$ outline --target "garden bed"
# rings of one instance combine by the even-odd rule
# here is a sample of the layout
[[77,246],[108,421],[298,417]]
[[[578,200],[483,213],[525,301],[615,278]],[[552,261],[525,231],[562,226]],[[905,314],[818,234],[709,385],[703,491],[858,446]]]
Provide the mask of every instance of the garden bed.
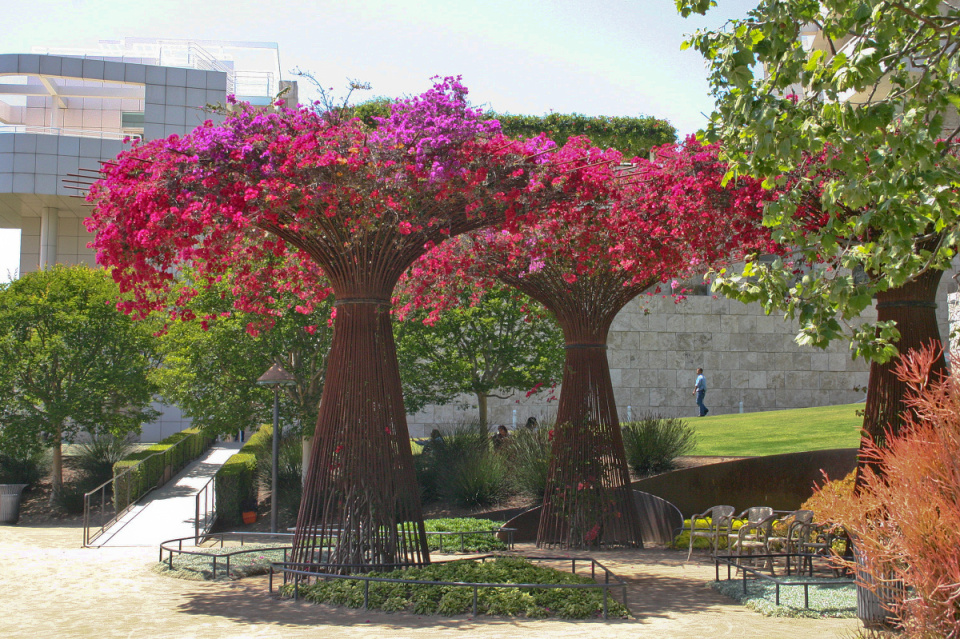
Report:
[[250,576],[269,574],[271,563],[285,561],[286,555],[283,549],[289,549],[289,544],[285,545],[274,543],[246,543],[242,545],[202,546],[171,552],[169,558],[157,563],[152,569],[156,573],[181,579],[196,581],[207,581],[237,579]]
[[[285,596],[301,597],[313,602],[394,612],[454,616],[467,614],[537,618],[554,617],[569,619],[583,619],[600,617],[620,618],[629,616],[629,609],[609,594],[605,595],[606,585],[585,574],[576,574],[538,565],[525,558],[497,556],[472,560],[460,560],[386,572],[373,572],[360,575],[327,575],[308,585],[285,584],[280,591]],[[597,571],[598,576],[607,569],[587,558],[577,558],[571,565],[589,565],[591,573]],[[607,573],[609,587],[620,591],[624,583]],[[571,558],[537,558],[537,562],[556,560],[571,563]],[[289,563],[284,569],[291,572]]]
[[[781,588],[779,605],[775,604],[776,584],[770,581],[754,580],[747,580],[747,592],[743,593],[743,582],[735,579],[710,582],[710,586],[722,594],[742,603],[749,609],[767,616],[781,617],[834,618],[856,618],[856,590],[853,584],[833,585],[828,579],[824,579],[822,584],[809,586],[809,608],[805,608],[804,589],[800,587]],[[793,579],[809,579],[809,577],[795,576],[780,578],[786,581]]]

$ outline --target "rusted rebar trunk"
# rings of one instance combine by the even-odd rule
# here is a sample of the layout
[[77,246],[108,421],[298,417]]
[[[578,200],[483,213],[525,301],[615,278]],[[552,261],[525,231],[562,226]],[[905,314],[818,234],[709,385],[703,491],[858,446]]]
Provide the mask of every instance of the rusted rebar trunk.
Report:
[[579,548],[628,546],[642,548],[642,541],[632,494],[607,357],[605,333],[591,341],[567,341],[562,389],[553,437],[552,454],[536,545],[543,547]]
[[[930,270],[911,282],[877,295],[877,309],[878,321],[895,321],[900,334],[900,340],[896,345],[900,353],[904,354],[933,342],[939,344],[941,340],[936,315],[936,293],[943,272],[939,270]],[[904,412],[908,409],[904,402],[908,386],[893,373],[899,358],[895,358],[885,364],[871,363],[863,427],[863,433],[865,440],[874,442],[881,447],[885,446],[887,429],[895,436],[904,424]],[[946,364],[942,352],[931,369],[932,376],[946,372]],[[863,468],[870,460],[861,455],[859,459],[859,468]],[[860,485],[860,472],[856,484]]]
[[[292,561],[338,565],[341,572],[379,567],[418,565],[430,562],[402,397],[395,345],[389,316],[390,298],[353,298],[338,298],[332,344],[309,469],[300,508]],[[325,547],[330,547],[329,555],[324,554]]]

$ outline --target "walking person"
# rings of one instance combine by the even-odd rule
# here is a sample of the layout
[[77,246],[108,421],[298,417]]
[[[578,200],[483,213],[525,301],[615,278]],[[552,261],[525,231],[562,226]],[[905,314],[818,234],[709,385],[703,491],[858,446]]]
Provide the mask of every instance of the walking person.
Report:
[[697,375],[693,392],[696,397],[696,402],[699,409],[699,416],[701,417],[706,416],[709,411],[705,406],[703,402],[706,391],[707,390],[706,383],[702,368],[697,368]]

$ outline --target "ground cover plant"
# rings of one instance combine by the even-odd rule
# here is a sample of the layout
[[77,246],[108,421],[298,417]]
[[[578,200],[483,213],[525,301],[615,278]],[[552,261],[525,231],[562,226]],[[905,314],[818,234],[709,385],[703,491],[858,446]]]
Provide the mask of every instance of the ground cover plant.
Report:
[[[247,543],[242,546],[230,545],[222,547],[196,548],[205,555],[183,554],[174,554],[172,568],[167,560],[159,562],[153,566],[152,570],[162,575],[193,581],[205,581],[214,580],[212,555],[218,556],[216,580],[227,580],[269,573],[271,562],[284,562],[284,553],[279,544],[253,544]],[[230,571],[227,575],[225,554],[246,550],[252,551],[230,556]]]
[[[743,591],[743,583],[741,578],[711,582],[710,586],[722,594],[742,603],[749,609],[767,616],[779,617],[838,618],[851,618],[856,616],[856,590],[853,584],[831,585],[829,579],[824,579],[822,584],[809,587],[809,608],[804,607],[804,590],[801,586],[780,587],[780,605],[776,604],[774,583],[763,580],[748,579],[746,595]],[[810,577],[803,577],[805,581]]]
[[[438,551],[441,547],[441,536],[444,552],[450,552],[469,552],[488,552],[498,550],[506,550],[506,544],[495,535],[490,533],[483,533],[474,535],[464,535],[461,543],[461,535],[428,535],[428,546],[431,551]],[[439,518],[435,519],[426,519],[424,523],[427,532],[464,532],[497,530],[501,527],[501,523],[486,519],[472,518]]]
[[863,403],[802,409],[710,416],[695,419],[697,445],[691,455],[758,456],[841,448],[856,448],[859,444],[859,429],[862,423],[862,416],[857,416],[857,411],[863,409]]
[[[592,578],[536,565],[521,557],[500,557],[495,560],[483,562],[463,560],[368,575],[382,578],[479,583],[589,584],[596,583]],[[602,615],[602,590],[593,588],[535,589],[483,588],[478,589],[477,608],[478,614],[501,616],[556,617],[571,619],[595,618]],[[368,608],[392,612],[409,611],[416,614],[461,615],[472,612],[472,589],[468,587],[370,582]],[[337,579],[300,587],[300,596],[310,601],[359,608],[364,604],[364,581]],[[608,609],[610,617],[623,617],[629,614],[625,606],[609,597]],[[287,594],[292,593],[292,585],[285,588]]]

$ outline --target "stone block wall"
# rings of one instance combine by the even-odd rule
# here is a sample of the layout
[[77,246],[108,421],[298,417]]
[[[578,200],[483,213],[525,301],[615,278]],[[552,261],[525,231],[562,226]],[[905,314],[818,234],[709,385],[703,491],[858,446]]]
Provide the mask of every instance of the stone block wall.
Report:
[[[670,298],[642,296],[629,303],[614,321],[608,341],[608,360],[621,421],[651,412],[670,417],[694,417],[698,412],[692,392],[697,367],[703,367],[709,388],[704,401],[713,415],[739,412],[741,400],[744,412],[751,412],[852,403],[865,400],[869,366],[861,359],[853,360],[847,342],[837,340],[826,350],[796,345],[797,324],[778,314],[767,316],[758,304],[747,305],[721,297],[693,296],[678,304]],[[491,428],[501,423],[513,428],[515,411],[517,426],[522,426],[530,415],[549,422],[556,414],[556,401],[547,398],[559,395],[559,388],[527,398],[521,392],[506,400],[489,398],[488,409]],[[407,418],[412,437],[426,436],[433,427],[447,427],[477,418],[476,399],[463,395],[459,401],[443,406],[430,406]],[[960,325],[960,294],[954,293],[952,316],[946,297],[957,290],[953,269],[944,274],[938,297],[938,317],[942,339],[949,335],[950,316]],[[875,320],[876,311],[869,308],[862,317]]]

